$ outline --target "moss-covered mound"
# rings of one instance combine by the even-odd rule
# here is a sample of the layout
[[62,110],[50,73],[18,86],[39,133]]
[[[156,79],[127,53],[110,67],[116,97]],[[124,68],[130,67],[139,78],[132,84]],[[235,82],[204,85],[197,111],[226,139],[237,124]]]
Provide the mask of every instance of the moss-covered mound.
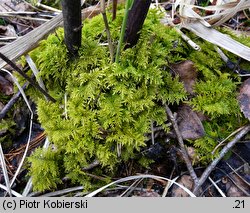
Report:
[[[82,170],[96,159],[100,162],[102,169],[94,169],[93,173],[106,175],[110,172],[114,171],[119,162],[134,158],[141,148],[146,146],[147,135],[150,131],[151,121],[167,130],[167,117],[162,103],[175,104],[185,101],[200,111],[212,118],[204,127],[208,131],[206,138],[200,139],[197,144],[198,152],[206,160],[211,159],[211,155],[207,156],[207,151],[211,151],[214,147],[218,138],[225,135],[233,129],[240,125],[240,113],[236,98],[236,87],[238,79],[221,70],[223,64],[212,45],[200,42],[203,52],[196,52],[187,46],[173,28],[163,26],[156,11],[150,11],[144,25],[139,42],[136,46],[122,52],[119,64],[110,62],[107,40],[103,21],[101,16],[85,21],[82,31],[82,46],[79,52],[79,58],[73,61],[69,59],[63,40],[63,29],[57,30],[55,34],[49,36],[31,55],[40,70],[40,75],[44,82],[48,91],[58,101],[54,103],[46,101],[42,96],[32,89],[31,96],[37,103],[39,120],[47,133],[52,144],[47,151],[39,149],[29,158],[32,164],[30,172],[35,190],[42,190],[54,188],[60,183],[62,177],[67,176],[74,182],[90,188],[91,177]],[[196,97],[189,99],[182,83],[175,77],[171,77],[169,64],[190,58],[194,61],[199,72],[199,80],[195,88]],[[119,33],[122,20],[122,11],[120,11],[116,20],[110,23],[111,35],[114,42],[118,41]]]

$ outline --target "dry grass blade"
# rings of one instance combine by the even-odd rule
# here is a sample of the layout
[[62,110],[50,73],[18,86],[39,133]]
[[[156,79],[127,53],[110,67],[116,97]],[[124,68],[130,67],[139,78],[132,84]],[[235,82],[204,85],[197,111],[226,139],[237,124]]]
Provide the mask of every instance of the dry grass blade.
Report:
[[93,197],[105,189],[115,184],[116,184],[133,180],[145,178],[151,178],[156,180],[161,179],[167,181],[171,182],[169,183],[175,184],[181,188],[186,192],[188,193],[190,197],[196,197],[191,191],[183,186],[172,180],[164,177],[153,175],[137,175],[135,176],[131,176],[120,179],[104,186],[85,196],[86,197]]
[[29,179],[26,185],[22,194],[22,196],[26,197],[28,195],[32,188],[32,178],[29,178]]
[[139,179],[137,180],[128,187],[120,196],[121,197],[128,197],[137,186],[143,179]]
[[[22,195],[25,197],[28,196],[29,193],[32,189],[32,178],[30,178],[26,185]],[[46,137],[45,144],[44,142],[43,148],[46,149],[48,148],[50,143],[48,137]]]
[[218,186],[213,180],[209,177],[210,182],[212,183],[221,195],[222,197],[226,197],[226,196]]
[[[162,195],[162,197],[166,197],[167,194],[169,189],[170,189],[173,184],[173,182],[167,182],[167,184]],[[178,176],[173,179],[171,180],[175,181],[180,177]]]
[[53,192],[48,193],[38,196],[41,197],[52,197],[59,196],[69,193],[77,191],[80,191],[84,189],[84,187],[82,186],[79,186],[75,187],[69,188],[61,190],[60,190]]
[[[24,197],[22,195],[17,192],[13,190],[11,190],[11,194],[17,197]],[[0,183],[0,188],[6,191],[7,191],[7,187],[1,184]]]
[[217,149],[225,142],[230,138],[242,130],[244,127],[241,127],[239,128],[233,132],[227,137],[223,140],[216,146],[212,152],[213,155]]
[[17,176],[19,173],[23,164],[28,151],[29,146],[31,139],[32,128],[33,122],[33,112],[26,96],[22,88],[15,77],[7,70],[3,69],[1,70],[9,74],[12,78],[14,82],[17,86],[22,95],[27,106],[31,114],[30,118],[30,122],[28,138],[26,147],[25,151],[14,176],[11,181],[10,186],[12,186],[17,177]]
[[209,28],[203,25],[201,22],[197,21],[194,21],[190,22],[186,22],[181,26],[191,31],[203,39],[223,48],[248,61],[250,61],[250,48],[236,41],[227,35],[220,32],[212,28]]
[[[180,26],[187,29],[191,31],[203,39],[223,48],[237,55],[246,60],[250,61],[250,48],[238,42],[226,35],[210,27],[213,26],[219,26],[235,16],[236,13],[250,7],[250,0],[241,0],[236,2],[232,2],[220,5],[204,7],[201,7],[194,5],[194,0],[178,0],[175,4],[175,9],[179,8],[178,13],[181,18],[181,22]],[[204,10],[214,11],[215,13],[212,15],[202,17],[198,12],[196,12],[197,8]]]
[[12,196],[11,192],[11,188],[9,178],[7,169],[4,156],[1,143],[0,144],[0,157],[1,165],[5,181],[6,185],[6,189],[10,196],[10,197]]
[[[45,86],[40,76],[38,75],[39,71],[36,66],[34,62],[31,57],[27,54],[25,57],[26,60],[29,66],[34,74],[39,85],[42,89],[46,90]],[[45,97],[46,99],[46,96]]]

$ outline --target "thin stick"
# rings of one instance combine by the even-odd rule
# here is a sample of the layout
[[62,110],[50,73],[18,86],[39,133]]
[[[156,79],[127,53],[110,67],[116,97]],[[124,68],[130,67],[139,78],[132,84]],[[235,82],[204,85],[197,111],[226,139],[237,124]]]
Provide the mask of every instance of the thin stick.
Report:
[[194,170],[191,162],[188,156],[187,151],[184,144],[183,139],[180,132],[176,121],[174,116],[172,112],[168,106],[169,105],[165,104],[165,107],[167,114],[171,121],[175,132],[177,137],[178,142],[180,147],[183,158],[186,164],[188,170],[192,179],[193,179],[195,188],[198,182],[199,181],[197,176]]
[[56,102],[56,100],[52,97],[44,90],[31,78],[18,67],[15,63],[10,60],[4,55],[1,52],[0,54],[0,58],[1,58],[7,63],[16,71],[21,75],[27,80],[28,80],[31,85],[32,85],[37,89],[44,95],[49,99],[47,100],[53,101],[51,102]]
[[87,171],[92,169],[100,165],[100,162],[98,160],[94,160],[92,163],[87,166],[83,168],[83,171]]
[[101,5],[100,3],[101,9],[101,11],[103,18],[105,26],[105,28],[107,36],[108,44],[110,53],[111,63],[113,63],[114,59],[114,50],[111,38],[110,30],[107,17],[106,13],[105,4],[105,0],[101,0]]
[[198,184],[195,187],[193,191],[194,194],[197,194],[200,188],[206,180],[212,171],[219,162],[232,147],[245,135],[250,131],[250,125],[247,125],[235,136],[233,140],[228,143],[221,151],[218,157],[214,160],[213,161],[206,169],[203,173],[199,180]]

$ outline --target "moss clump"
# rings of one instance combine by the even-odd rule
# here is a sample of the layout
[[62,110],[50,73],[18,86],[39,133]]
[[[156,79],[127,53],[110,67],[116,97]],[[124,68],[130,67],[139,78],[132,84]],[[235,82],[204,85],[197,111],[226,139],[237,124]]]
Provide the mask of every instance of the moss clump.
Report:
[[[100,45],[107,40],[101,15],[86,21],[82,30],[82,46],[79,52],[79,58],[73,61],[69,60],[63,41],[63,30],[59,29],[55,34],[51,35],[31,54],[40,70],[40,74],[50,94],[57,99],[56,103],[47,102],[40,94],[33,90],[32,97],[37,102],[39,119],[50,139],[56,148],[55,152],[38,150],[30,159],[32,166],[29,174],[33,176],[34,190],[42,190],[55,188],[57,183],[61,183],[57,177],[67,176],[74,182],[82,184],[86,187],[94,187],[93,183],[83,169],[96,159],[100,161],[102,168],[102,174],[108,174],[113,171],[119,162],[137,158],[136,154],[142,147],[146,146],[146,134],[150,132],[150,125],[152,121],[162,126],[167,130],[165,110],[162,103],[178,104],[186,99],[195,109],[202,111],[215,119],[223,116],[227,118],[233,110],[232,119],[237,118],[240,114],[235,98],[237,81],[231,80],[230,75],[219,71],[222,62],[211,46],[205,43],[208,54],[191,50],[181,40],[179,36],[173,28],[165,27],[160,24],[158,12],[150,10],[141,33],[140,40],[136,46],[122,52],[119,64],[115,63],[111,64],[107,45]],[[167,63],[174,63],[185,59],[190,59],[194,61],[200,73],[200,80],[196,85],[195,89],[197,96],[189,100],[182,84],[178,79],[171,76]],[[111,34],[114,42],[118,40],[123,11],[120,11],[116,20],[110,23]],[[116,148],[121,146],[121,152],[119,157]],[[202,145],[197,145],[198,151],[203,149]],[[207,57],[213,62],[207,64]],[[100,173],[99,168],[92,172]],[[201,151],[201,157],[205,153]],[[50,168],[48,164],[54,165]],[[233,123],[233,127],[238,126]]]
[[[56,187],[58,173],[50,170],[61,171],[60,175],[67,175],[73,181],[89,187],[89,178],[82,169],[89,165],[93,160],[98,159],[103,167],[103,173],[113,171],[118,162],[134,158],[139,149],[145,146],[146,134],[150,132],[151,120],[163,126],[167,131],[165,110],[161,103],[178,103],[186,98],[186,93],[182,84],[176,78],[172,78],[169,72],[163,69],[167,66],[166,56],[173,47],[173,42],[180,39],[174,29],[164,27],[160,24],[155,11],[151,11],[146,21],[140,41],[134,48],[122,52],[120,64],[111,64],[107,46],[99,44],[106,40],[102,18],[98,16],[85,23],[82,32],[82,46],[79,52],[79,60],[69,61],[66,49],[63,43],[63,29],[58,29],[55,35],[50,35],[47,40],[42,42],[39,48],[32,52],[32,56],[39,67],[43,79],[50,94],[57,99],[57,103],[49,103],[39,96],[32,96],[37,102],[39,120],[56,148],[58,153],[61,157],[61,164],[55,163],[59,160],[49,152],[49,158],[54,168],[47,166],[46,157],[42,158],[37,152],[30,159],[32,165],[30,174],[34,177],[33,182],[36,190],[42,190]],[[117,20],[111,23],[111,32],[114,40],[118,39],[118,32],[122,19],[119,15]],[[121,145],[121,155],[119,158],[116,149]],[[48,180],[43,182],[44,176]],[[170,57],[171,62],[175,57]]]

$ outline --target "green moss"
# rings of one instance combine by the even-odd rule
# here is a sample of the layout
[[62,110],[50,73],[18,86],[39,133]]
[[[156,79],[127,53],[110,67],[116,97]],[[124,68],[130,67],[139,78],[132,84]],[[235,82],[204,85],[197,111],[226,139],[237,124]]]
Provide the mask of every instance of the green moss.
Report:
[[[119,64],[115,63],[111,64],[107,45],[99,45],[107,40],[101,15],[85,22],[82,31],[82,46],[79,52],[79,59],[72,61],[68,59],[67,50],[63,43],[63,30],[59,29],[55,34],[49,36],[31,55],[40,70],[40,75],[44,81],[49,92],[58,101],[54,103],[48,102],[37,92],[33,90],[32,97],[37,103],[39,120],[56,148],[56,152],[50,151],[46,152],[39,150],[29,159],[32,164],[31,173],[36,190],[42,190],[55,188],[61,176],[66,175],[75,183],[80,183],[89,189],[91,178],[82,170],[97,158],[101,162],[103,175],[110,175],[121,161],[126,161],[130,159],[134,159],[148,166],[148,161],[136,157],[141,148],[146,146],[146,136],[150,131],[150,123],[154,121],[168,130],[166,123],[167,117],[162,103],[179,104],[185,100],[191,104],[194,108],[203,112],[211,117],[215,123],[221,118],[225,120],[230,116],[229,124],[234,128],[239,125],[231,121],[241,115],[236,100],[236,90],[237,82],[230,75],[219,70],[223,63],[219,58],[212,45],[203,42],[204,52],[197,52],[189,49],[173,28],[165,27],[161,25],[156,11],[150,11],[144,25],[139,42],[135,47],[122,51]],[[182,84],[178,79],[171,76],[167,63],[173,63],[185,59],[190,59],[194,61],[199,72],[200,77],[195,89],[197,96],[189,100]],[[206,152],[211,152],[217,141],[209,141],[210,132],[216,131],[217,126],[213,124],[210,130],[206,128],[208,136],[194,143],[202,158]],[[109,21],[113,41],[118,41],[123,11],[119,11],[117,19],[113,22]],[[121,155],[119,158],[116,149],[121,145]],[[52,163],[52,167],[48,167],[48,160]],[[209,155],[204,162],[212,159]],[[217,130],[219,138],[222,133]],[[44,173],[47,179],[43,181]],[[203,144],[208,141],[209,146]]]

